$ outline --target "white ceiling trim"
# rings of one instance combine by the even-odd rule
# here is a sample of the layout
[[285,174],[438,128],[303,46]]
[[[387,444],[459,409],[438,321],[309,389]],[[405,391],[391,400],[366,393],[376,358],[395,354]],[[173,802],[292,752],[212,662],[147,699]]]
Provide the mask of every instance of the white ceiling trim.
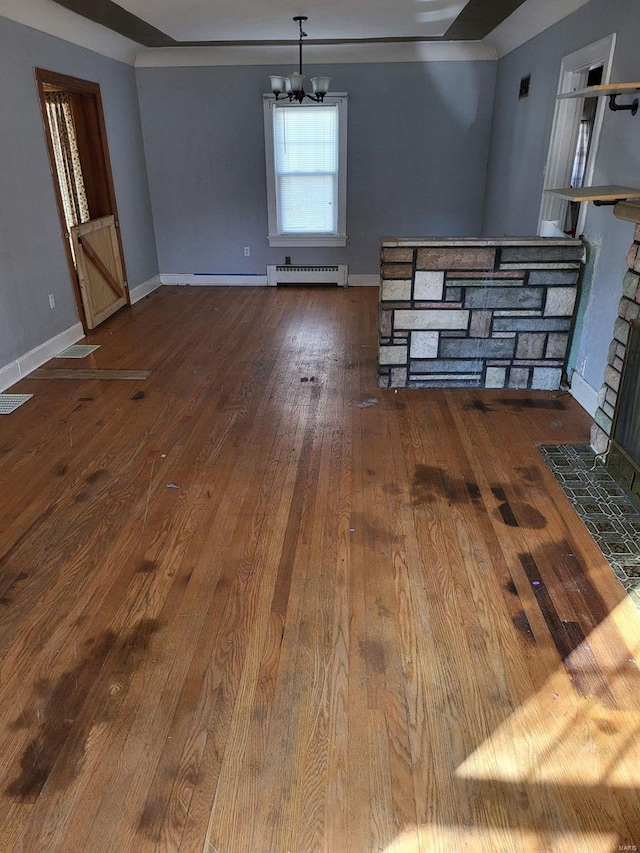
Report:
[[498,59],[503,57],[585,5],[589,0],[538,0],[526,0],[516,10],[487,36],[484,41],[496,47]]
[[[322,45],[304,44],[304,64],[329,64],[451,61],[494,61],[498,58],[495,49],[492,45],[479,41],[463,41],[459,42],[400,42],[336,45]],[[297,62],[296,46],[292,45],[236,46],[169,48],[144,48],[139,51],[135,67],[187,67],[212,66],[269,65],[295,66]]]
[[0,16],[88,49],[105,56],[131,65],[135,64],[136,55],[140,49],[140,45],[49,0],[0,0]]

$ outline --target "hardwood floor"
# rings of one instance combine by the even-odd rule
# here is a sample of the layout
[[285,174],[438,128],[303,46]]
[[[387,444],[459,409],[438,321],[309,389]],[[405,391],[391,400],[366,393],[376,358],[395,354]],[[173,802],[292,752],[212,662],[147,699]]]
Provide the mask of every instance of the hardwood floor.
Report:
[[[470,390],[378,391],[375,379],[377,292],[373,289],[163,288],[88,336],[102,348],[76,364],[53,360],[47,367],[81,371],[76,378],[24,379],[14,390],[36,396],[11,416],[0,418],[0,755],[0,850],[216,853],[414,853],[418,851],[613,851],[640,846],[640,618],[538,454],[536,443],[587,443],[589,419],[568,395]],[[118,381],[112,371],[152,371],[148,379]]]

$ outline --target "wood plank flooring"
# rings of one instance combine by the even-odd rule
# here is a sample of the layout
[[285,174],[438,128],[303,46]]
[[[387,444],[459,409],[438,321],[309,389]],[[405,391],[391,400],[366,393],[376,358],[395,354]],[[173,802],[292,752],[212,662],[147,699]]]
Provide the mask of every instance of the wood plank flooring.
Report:
[[[373,289],[163,288],[89,334],[102,347],[77,365],[78,379],[23,380],[12,390],[36,396],[12,415],[0,419],[0,851],[239,853],[415,853],[419,851],[616,851],[640,844],[640,618],[538,454],[536,443],[587,443],[589,419],[567,394],[472,390],[378,391],[375,377],[377,292]],[[130,381],[100,381],[92,371],[137,371],[153,371],[138,394]]]

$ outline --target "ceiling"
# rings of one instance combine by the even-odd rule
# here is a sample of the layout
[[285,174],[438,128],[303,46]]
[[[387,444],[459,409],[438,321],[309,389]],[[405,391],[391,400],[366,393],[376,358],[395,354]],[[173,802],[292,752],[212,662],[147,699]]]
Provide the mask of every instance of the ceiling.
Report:
[[108,28],[146,47],[163,47],[199,45],[284,43],[297,39],[298,31],[292,15],[307,15],[309,19],[305,26],[308,43],[363,43],[433,40],[438,41],[462,41],[483,39],[522,4],[525,0],[351,0],[347,8],[343,0],[326,0],[320,5],[307,0],[206,0],[100,0],[53,0],[58,4]]

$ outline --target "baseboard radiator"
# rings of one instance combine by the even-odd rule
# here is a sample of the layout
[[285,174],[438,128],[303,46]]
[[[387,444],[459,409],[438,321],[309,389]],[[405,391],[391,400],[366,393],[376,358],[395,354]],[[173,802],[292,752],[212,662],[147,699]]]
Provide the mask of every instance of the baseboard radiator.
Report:
[[343,264],[335,265],[267,265],[267,277],[269,286],[284,285],[337,285],[346,288],[348,277],[348,265]]

